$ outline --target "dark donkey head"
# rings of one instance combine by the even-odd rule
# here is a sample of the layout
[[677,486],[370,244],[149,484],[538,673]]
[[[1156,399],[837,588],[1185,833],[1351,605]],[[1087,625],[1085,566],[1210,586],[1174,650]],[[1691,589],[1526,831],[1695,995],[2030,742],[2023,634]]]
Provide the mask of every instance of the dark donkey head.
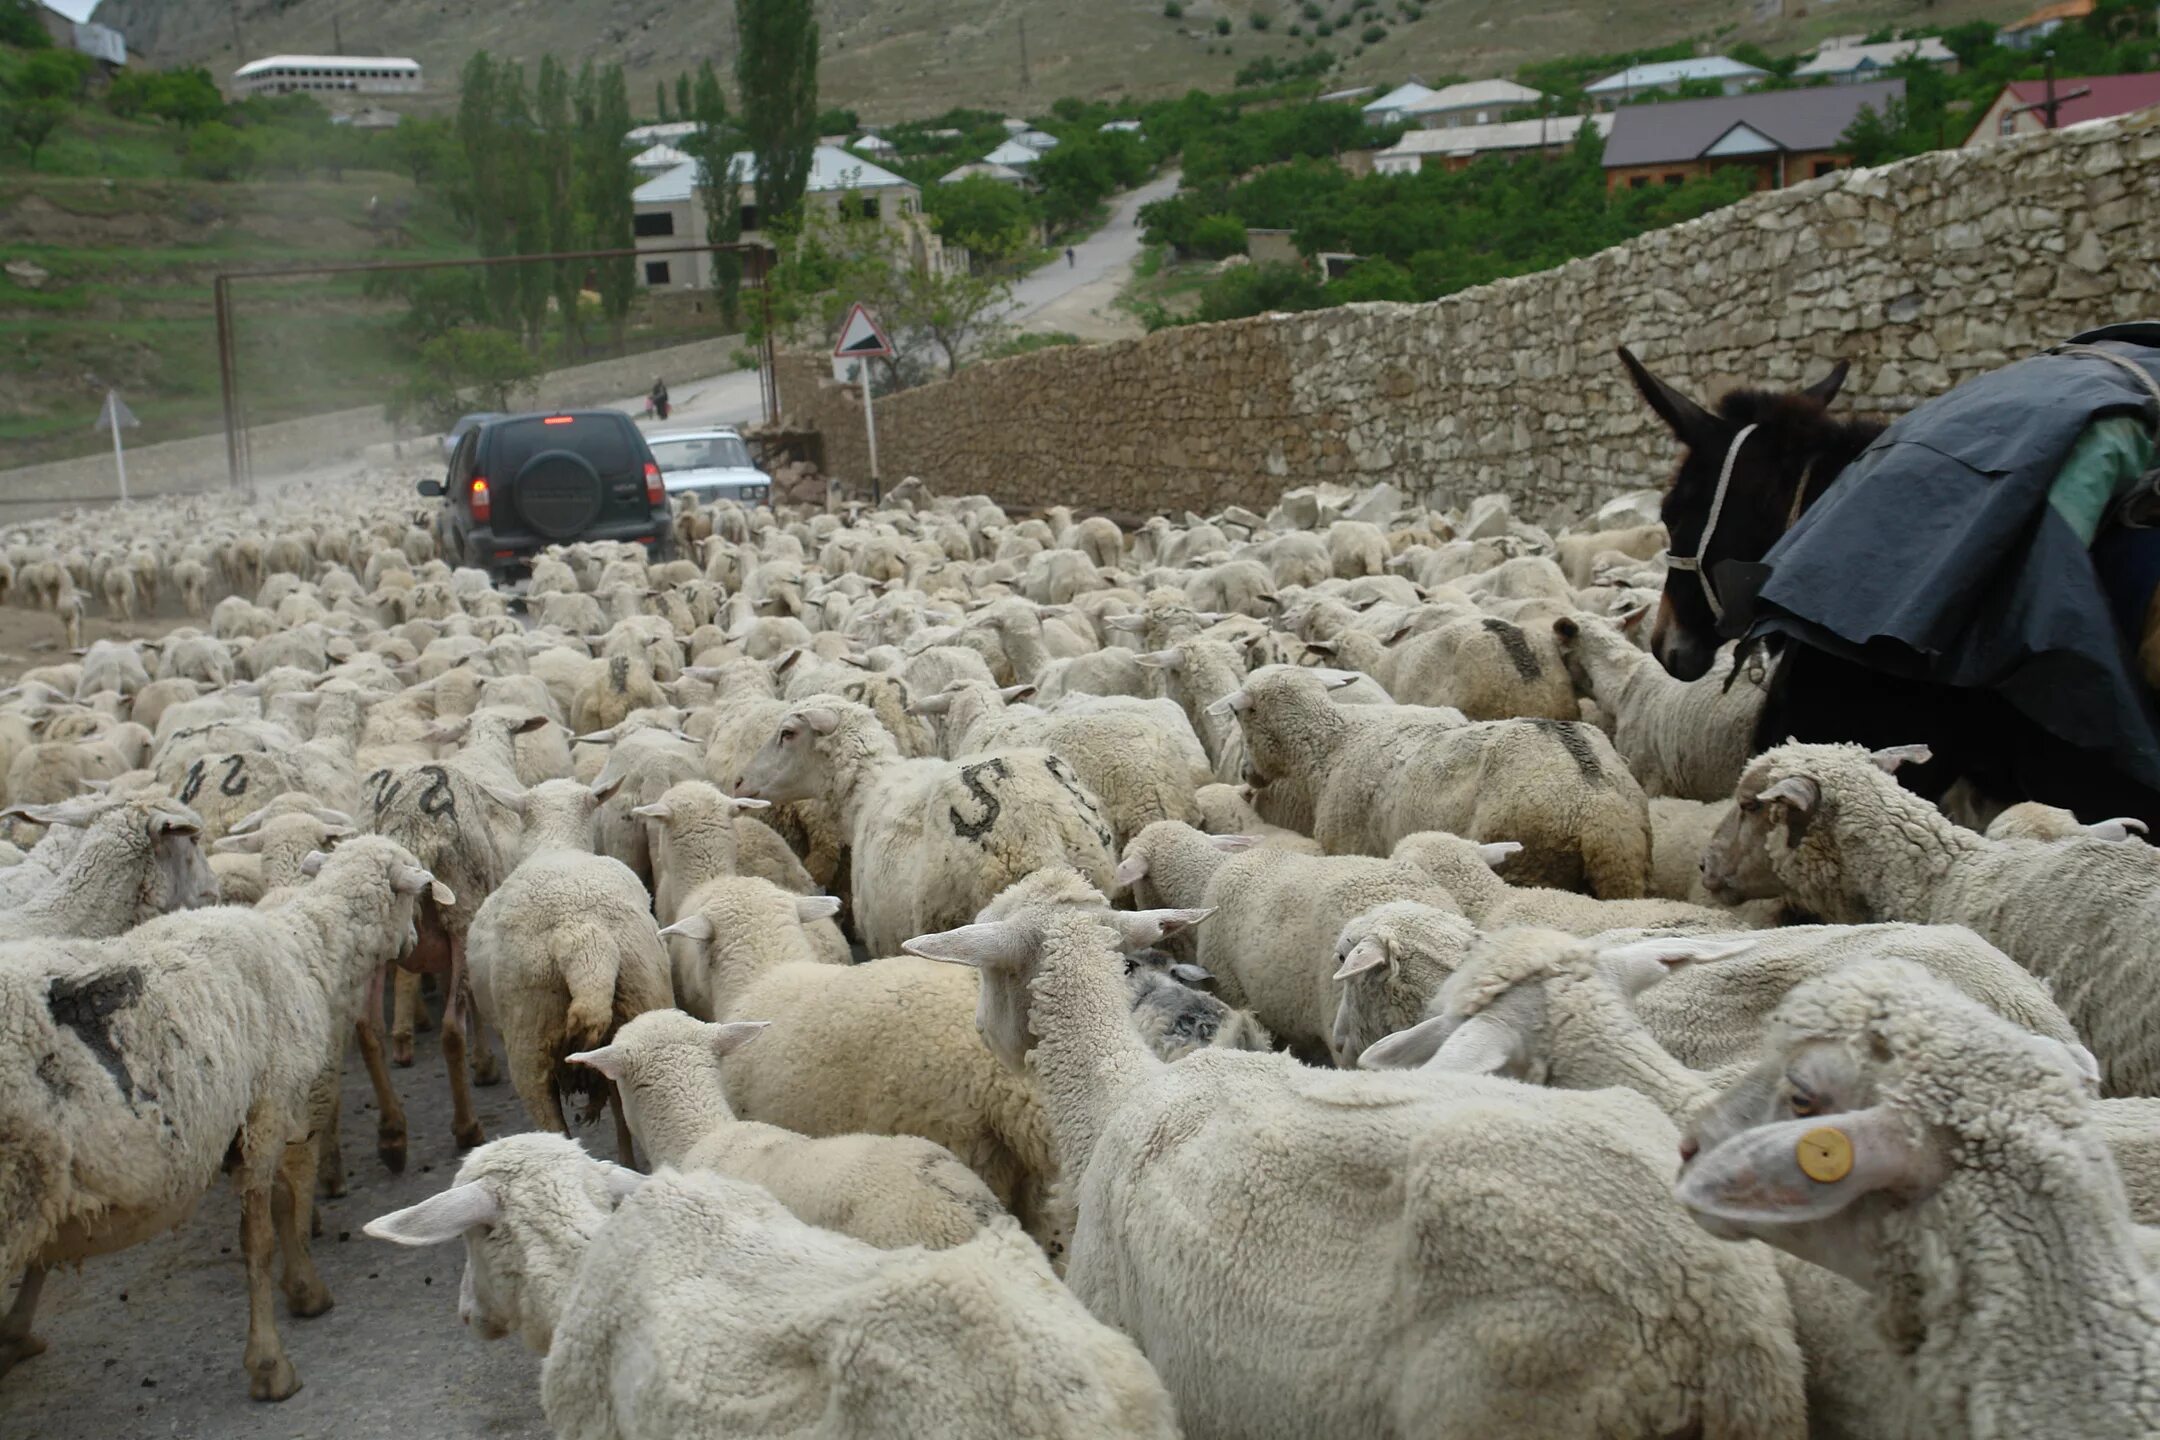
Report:
[[[1728,560],[1751,562],[1762,558],[1803,510],[1826,491],[1845,465],[1881,431],[1879,424],[1831,420],[1826,411],[1846,377],[1849,365],[1841,360],[1821,382],[1788,394],[1742,389],[1726,392],[1712,412],[1658,378],[1622,346],[1618,352],[1641,394],[1686,449],[1661,506],[1672,558],[1695,561],[1699,568],[1676,563],[1668,572],[1651,639],[1651,649],[1667,671],[1681,680],[1697,679],[1709,670],[1720,642],[1718,612],[1707,585],[1716,585],[1716,566]],[[1713,530],[1709,521],[1727,461],[1732,469]],[[1755,427],[1735,453],[1734,442],[1749,425]]]

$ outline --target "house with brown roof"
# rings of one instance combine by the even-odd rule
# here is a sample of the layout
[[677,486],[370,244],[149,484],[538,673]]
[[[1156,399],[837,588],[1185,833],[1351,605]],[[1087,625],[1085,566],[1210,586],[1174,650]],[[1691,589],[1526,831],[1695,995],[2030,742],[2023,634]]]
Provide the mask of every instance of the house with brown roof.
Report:
[[1903,79],[1887,80],[1622,107],[1615,113],[1603,160],[1609,190],[1681,183],[1734,165],[1756,171],[1755,189],[1780,189],[1849,166],[1852,156],[1842,148],[1842,135],[1865,108],[1880,110],[1904,95]]
[[2096,7],[2096,0],[2059,0],[2041,8],[2022,18],[2000,28],[1997,33],[1997,42],[2007,48],[2023,50],[2032,49],[2066,24],[2082,20],[2092,15]]
[[2006,84],[1980,116],[1963,144],[1968,149],[2008,137],[2103,120],[2160,104],[2160,72],[2123,75],[2057,78],[2052,83],[2054,105],[2050,107],[2050,83],[2045,80],[2016,81]]

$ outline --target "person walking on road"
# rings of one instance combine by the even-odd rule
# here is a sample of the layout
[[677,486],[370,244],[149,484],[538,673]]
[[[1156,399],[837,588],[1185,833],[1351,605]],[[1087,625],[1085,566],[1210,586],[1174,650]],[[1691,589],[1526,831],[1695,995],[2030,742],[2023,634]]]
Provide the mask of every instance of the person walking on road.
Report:
[[1076,265],[1076,254],[1073,247],[1068,246],[1065,251],[1068,261],[1068,267],[1073,269]]
[[649,411],[660,420],[665,421],[669,418],[670,408],[670,396],[663,379],[656,375],[648,399]]

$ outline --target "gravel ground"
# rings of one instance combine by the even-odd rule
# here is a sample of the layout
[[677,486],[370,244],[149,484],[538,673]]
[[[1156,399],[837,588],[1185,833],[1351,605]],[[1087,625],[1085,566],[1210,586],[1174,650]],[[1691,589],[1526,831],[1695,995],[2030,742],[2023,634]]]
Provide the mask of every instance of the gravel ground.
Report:
[[[35,1329],[51,1347],[0,1379],[0,1436],[30,1440],[302,1440],[466,1440],[470,1437],[546,1437],[538,1396],[539,1359],[514,1338],[487,1344],[461,1326],[455,1312],[464,1252],[461,1244],[412,1250],[371,1240],[359,1233],[365,1221],[446,1188],[459,1162],[451,1141],[447,1086],[434,1033],[422,1033],[415,1067],[392,1072],[408,1112],[411,1156],[407,1174],[391,1177],[375,1159],[373,1099],[357,1056],[348,1061],[342,1119],[348,1195],[319,1203],[325,1227],[313,1253],[336,1304],[319,1319],[294,1320],[279,1305],[278,1324],[304,1388],[282,1404],[252,1402],[241,1365],[246,1323],[245,1276],[238,1250],[238,1204],[222,1181],[180,1231],[48,1279]],[[475,1091],[477,1110],[491,1138],[529,1128],[514,1093],[505,1084]],[[612,1125],[606,1116],[581,1137],[595,1153],[613,1159]]]

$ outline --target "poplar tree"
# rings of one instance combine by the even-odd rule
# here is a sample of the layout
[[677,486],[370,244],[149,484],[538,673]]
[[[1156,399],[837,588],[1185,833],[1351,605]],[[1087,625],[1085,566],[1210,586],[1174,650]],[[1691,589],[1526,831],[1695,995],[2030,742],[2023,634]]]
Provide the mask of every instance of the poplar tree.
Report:
[[739,40],[736,69],[744,135],[754,160],[758,228],[769,233],[792,219],[807,188],[816,141],[818,30],[810,0],[737,0]]

